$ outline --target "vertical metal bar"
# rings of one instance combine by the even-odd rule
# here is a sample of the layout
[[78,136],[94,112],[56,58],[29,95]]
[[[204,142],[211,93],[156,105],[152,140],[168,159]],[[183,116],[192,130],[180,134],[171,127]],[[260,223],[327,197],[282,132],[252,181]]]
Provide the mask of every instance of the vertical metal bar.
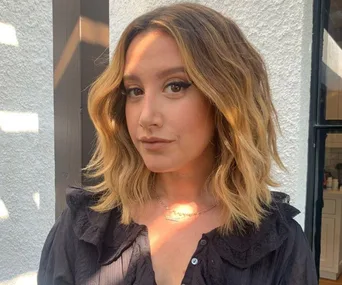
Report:
[[[104,70],[107,67],[109,58],[109,51],[108,47],[109,43],[109,33],[107,34],[109,22],[109,1],[80,0],[81,2],[81,18],[83,19],[81,22],[82,28],[80,52],[81,62],[81,105],[82,135],[82,168],[84,168],[90,161],[93,151],[95,140],[95,130],[88,113],[87,108],[87,103],[89,87],[93,82]],[[94,182],[85,179],[82,175],[82,184],[86,185]]]
[[326,140],[327,130],[321,129],[316,130],[316,150],[315,161],[314,192],[314,202],[314,210],[312,215],[314,223],[313,226],[313,250],[317,272],[319,278],[320,255],[321,243],[321,222],[322,218],[323,198],[323,183],[325,155],[325,146]]
[[80,1],[58,0],[53,0],[53,47],[54,69],[54,119],[55,153],[55,214],[56,218],[60,215],[66,205],[65,198],[65,191],[69,184],[81,184],[81,179],[80,171],[81,165],[81,123],[80,112],[81,88],[80,84],[81,80],[80,67],[79,29]]
[[316,197],[314,189],[315,187],[315,173],[316,151],[316,132],[315,125],[317,125],[318,119],[318,103],[320,84],[320,68],[322,52],[321,44],[322,32],[322,4],[325,0],[314,0],[313,14],[313,28],[312,51],[312,64],[311,85],[310,89],[311,93],[310,104],[309,137],[308,144],[308,161],[307,184],[306,206],[305,225],[305,232],[308,240],[311,247],[313,247],[314,229],[314,223],[315,201]]

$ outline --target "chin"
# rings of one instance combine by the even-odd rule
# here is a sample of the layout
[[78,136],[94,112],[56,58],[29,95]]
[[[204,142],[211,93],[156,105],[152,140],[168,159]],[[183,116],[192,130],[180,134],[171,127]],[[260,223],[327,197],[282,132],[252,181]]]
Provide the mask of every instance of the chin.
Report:
[[145,162],[146,167],[152,172],[157,173],[165,173],[173,171],[174,169],[175,168],[170,165],[166,165],[161,163],[151,162]]
[[147,165],[145,164],[148,169],[152,172],[157,173],[165,173],[170,172],[170,169],[160,166],[154,165]]

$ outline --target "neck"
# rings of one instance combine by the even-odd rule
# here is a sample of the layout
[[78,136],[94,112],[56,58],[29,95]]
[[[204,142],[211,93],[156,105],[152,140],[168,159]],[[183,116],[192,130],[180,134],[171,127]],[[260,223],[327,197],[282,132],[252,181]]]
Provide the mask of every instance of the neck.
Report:
[[205,181],[194,181],[195,179],[188,178],[180,176],[175,173],[170,173],[166,174],[161,174],[157,176],[156,187],[156,194],[160,197],[166,199],[170,203],[179,203],[194,202],[198,200],[203,196],[204,192],[204,185]]
[[159,173],[157,176],[155,188],[156,194],[159,197],[170,206],[176,204],[185,204],[194,203],[201,207],[207,207],[214,204],[213,196],[210,189],[205,189],[205,183],[212,170],[213,164],[211,160],[206,163],[201,163],[195,162],[193,166],[176,172]]

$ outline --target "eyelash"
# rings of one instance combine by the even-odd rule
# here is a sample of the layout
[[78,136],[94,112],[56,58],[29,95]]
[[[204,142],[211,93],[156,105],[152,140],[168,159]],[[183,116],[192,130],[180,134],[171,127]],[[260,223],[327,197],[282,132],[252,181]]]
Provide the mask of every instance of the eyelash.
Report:
[[[174,82],[170,82],[170,83],[166,85],[164,89],[173,85],[180,87],[181,89],[180,91],[176,92],[172,92],[175,94],[175,93],[179,93],[182,90],[186,90],[188,88],[192,85],[192,82],[176,81]],[[122,93],[123,95],[135,97],[139,96],[141,95],[134,95],[136,96],[129,95],[130,92],[134,90],[140,90],[142,89],[136,87],[134,88],[123,88]]]

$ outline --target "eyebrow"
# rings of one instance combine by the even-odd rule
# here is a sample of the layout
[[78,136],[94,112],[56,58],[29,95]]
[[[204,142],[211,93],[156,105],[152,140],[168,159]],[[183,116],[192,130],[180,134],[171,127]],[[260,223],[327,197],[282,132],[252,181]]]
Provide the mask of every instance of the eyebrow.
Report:
[[[178,66],[180,67],[175,67],[167,69],[164,70],[157,73],[157,77],[159,78],[163,78],[167,76],[171,75],[175,73],[179,73],[181,72],[186,73],[184,67],[182,66]],[[139,81],[139,76],[138,76],[134,74],[128,74],[123,76],[123,80],[130,80],[135,81],[133,80]]]

